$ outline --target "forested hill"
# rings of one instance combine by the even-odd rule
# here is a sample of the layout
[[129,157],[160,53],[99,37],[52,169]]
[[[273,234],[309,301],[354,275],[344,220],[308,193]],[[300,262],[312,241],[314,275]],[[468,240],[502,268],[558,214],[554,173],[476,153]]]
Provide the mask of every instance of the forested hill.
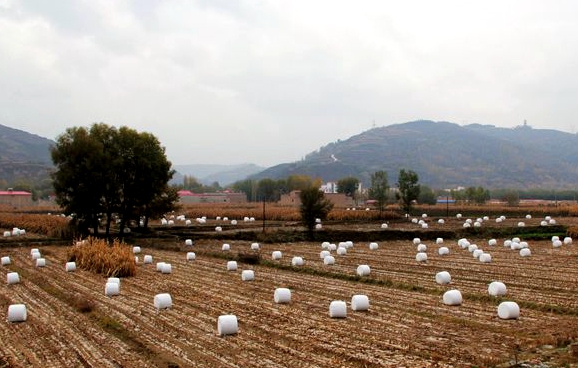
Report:
[[535,129],[525,125],[515,128],[499,128],[489,125],[473,125],[461,126],[447,122],[437,122],[422,120],[372,129],[343,141],[331,143],[308,155],[301,161],[274,166],[256,175],[257,179],[266,177],[274,179],[286,177],[292,174],[303,174],[321,178],[325,181],[333,181],[351,175],[356,176],[368,186],[371,173],[380,170],[387,170],[391,184],[397,180],[397,174],[401,168],[413,170],[419,174],[420,182],[435,188],[450,188],[460,186],[483,186],[487,188],[534,188],[575,189],[578,183],[578,135],[553,130]]
[[17,180],[25,180],[29,182],[34,182],[47,178],[49,169],[52,165],[49,151],[49,147],[55,143],[54,141],[16,129],[0,125],[0,180],[4,180],[7,183],[11,183]]

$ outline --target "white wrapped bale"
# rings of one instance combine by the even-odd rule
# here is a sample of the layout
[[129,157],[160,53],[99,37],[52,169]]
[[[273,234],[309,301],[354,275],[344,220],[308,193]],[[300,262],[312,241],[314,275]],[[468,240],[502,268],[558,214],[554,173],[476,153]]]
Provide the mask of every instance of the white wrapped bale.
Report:
[[33,252],[32,255],[32,260],[36,260],[42,257],[41,256],[41,255],[39,251],[35,251],[37,252]]
[[4,231],[3,234],[4,237],[9,237],[11,236],[11,232],[9,231]]
[[343,256],[347,254],[347,248],[341,247],[339,247],[336,251],[338,255]]
[[260,247],[259,243],[254,242],[254,243],[251,244],[251,250],[259,250],[260,248]]
[[356,271],[358,276],[364,277],[362,276],[369,276],[371,270],[370,269],[369,265],[363,264],[358,266]]
[[191,246],[193,245],[193,241],[190,239],[186,239],[185,241],[185,245],[187,246]]
[[321,248],[325,250],[329,248],[330,243],[326,241],[321,244]]
[[463,214],[460,213],[456,214],[456,218],[459,219],[463,218],[462,217],[462,215]]
[[427,258],[427,254],[423,252],[418,252],[420,253],[417,253],[415,258],[417,262],[426,262],[428,257]]
[[381,225],[381,229],[387,229],[388,228],[388,224],[386,223],[382,223]]
[[562,246],[562,241],[558,240],[557,240],[553,242],[553,246],[554,248],[558,248]]
[[237,220],[231,220],[231,225],[237,225]]
[[335,251],[337,249],[337,245],[333,243],[331,243],[328,248],[329,251]]
[[346,318],[347,314],[347,306],[345,301],[333,301],[330,303],[329,310],[329,316],[332,318]]
[[133,253],[136,254],[137,254],[141,253],[141,247],[139,246],[134,246],[133,249]]
[[497,244],[497,240],[495,239],[491,239],[488,241],[488,245],[491,246],[496,246]]
[[436,239],[436,244],[438,245],[442,245],[444,242],[443,238],[439,237]]
[[418,219],[416,218],[412,218],[411,222],[412,220],[412,223],[417,224],[418,223]]
[[427,229],[428,228],[428,224],[426,223],[424,223],[420,226],[424,229]]
[[189,261],[194,261],[196,258],[196,256],[195,252],[187,252],[186,256],[186,260]]
[[216,232],[222,232],[222,227],[220,226],[216,226],[215,229]]
[[422,218],[424,218],[424,219],[428,217],[427,214],[423,213],[425,214],[422,214]]
[[480,256],[484,253],[483,250],[479,249],[475,249],[472,253],[473,257],[477,259],[479,259]]
[[5,256],[1,258],[1,265],[4,266],[9,265],[11,264],[11,260],[9,256]]
[[27,320],[27,313],[26,306],[23,304],[11,304],[8,309],[7,318],[8,322],[23,322]]
[[476,222],[473,223],[473,226],[476,227],[481,227],[481,222],[476,221]]
[[565,237],[563,241],[564,244],[567,245],[571,245],[572,243],[572,238],[570,237]]
[[418,246],[421,242],[420,238],[414,238],[413,240],[413,244],[417,246],[417,244]]
[[172,299],[170,294],[166,293],[163,293],[155,295],[154,300],[154,307],[158,310],[171,308],[172,306]]
[[547,226],[548,224],[548,222],[543,220],[540,222],[540,226]]
[[465,223],[467,223],[471,225],[473,222],[473,220],[471,219],[466,219]]
[[238,333],[238,321],[236,315],[222,315],[218,317],[217,326],[217,331],[219,336],[233,335]]
[[529,214],[528,214],[524,217],[529,220],[530,219],[533,217]]
[[439,219],[438,222],[438,224],[443,225],[445,224],[445,220],[443,219]]
[[39,258],[37,259],[36,260],[36,267],[45,267],[46,265],[46,260],[43,258]]
[[531,250],[528,248],[524,248],[520,250],[519,254],[523,257],[527,257],[531,256]]
[[326,250],[324,250],[320,252],[320,259],[324,259],[326,257],[330,255],[330,252]]
[[467,248],[468,245],[469,247],[469,243],[466,238],[463,238],[459,239],[457,243],[460,247],[465,248]]
[[444,285],[449,284],[451,281],[451,276],[449,272],[445,271],[441,271],[436,274],[435,279],[437,284]]
[[323,261],[325,265],[334,265],[335,263],[335,258],[333,256],[329,255],[325,257]]
[[16,284],[20,282],[19,274],[16,272],[8,272],[6,276],[8,286],[9,285]]
[[489,216],[484,216],[483,219],[483,221],[489,221]]
[[522,248],[528,248],[529,246],[527,242],[523,241],[519,243],[521,249]]
[[351,309],[354,311],[365,311],[369,310],[369,299],[367,295],[357,294],[359,295],[354,295],[351,300]]
[[30,252],[31,256],[35,253],[40,253],[38,248],[32,248]]
[[549,226],[550,225],[554,225],[556,224],[556,220],[552,219],[548,221]]
[[139,257],[137,256],[134,257],[135,263],[136,264],[138,265],[139,263]]
[[107,282],[105,286],[105,295],[108,296],[114,296],[119,295],[119,287],[120,289],[119,283],[111,282]]
[[497,281],[492,281],[488,286],[488,294],[491,296],[502,296],[506,295],[507,291],[506,285],[504,283]]
[[276,288],[274,292],[274,299],[275,303],[280,304],[287,304],[291,302],[291,293],[290,289],[286,288]]
[[369,245],[369,249],[372,250],[377,250],[379,246],[378,243],[374,242],[371,242]]
[[12,236],[20,236],[21,234],[20,229],[18,228],[13,228],[12,232]]
[[471,254],[472,253],[479,248],[478,247],[476,244],[471,244],[468,246],[468,250]]
[[186,226],[190,226],[192,223],[192,221],[190,219],[186,219],[188,220],[185,220],[185,224]]
[[523,222],[518,222],[517,226],[520,227],[525,227],[525,223]]
[[156,265],[156,271],[158,272],[162,272],[165,262],[157,262]]
[[74,272],[76,269],[76,263],[74,262],[67,262],[65,266],[65,267],[66,272]]
[[548,221],[550,221],[552,219],[551,216],[545,216],[545,220]]
[[425,244],[421,243],[417,246],[417,252],[426,252],[427,250],[427,246]]
[[292,258],[292,266],[303,266],[304,262],[303,258],[301,257],[296,256]]
[[255,276],[254,275],[254,271],[252,270],[243,270],[241,276],[242,281],[253,281]]
[[352,248],[354,244],[353,243],[352,241],[346,241],[345,244],[347,249]]
[[229,251],[230,249],[230,244],[226,243],[225,242],[222,246],[222,251]]
[[468,228],[472,226],[468,223],[464,223],[463,226],[463,228]]
[[462,304],[462,296],[460,291],[453,289],[455,290],[450,290],[444,293],[443,296],[443,302],[445,305],[454,306],[458,306]]
[[479,256],[479,261],[483,263],[491,263],[492,259],[491,255],[488,253],[484,253]]
[[172,272],[172,265],[169,263],[163,263],[161,270],[161,273],[164,274],[171,274]]
[[512,240],[505,240],[503,244],[505,246],[503,247],[510,248],[511,248],[512,242]]
[[145,255],[143,258],[143,263],[146,264],[151,264],[153,263],[153,259],[152,255]]
[[514,302],[507,301],[499,304],[497,311],[498,313],[498,317],[501,319],[518,319],[520,315],[520,310],[518,304]]
[[237,269],[237,262],[235,261],[228,261],[226,267],[228,271],[236,271]]
[[497,223],[501,223],[503,220],[499,217],[495,219],[496,224]]
[[322,224],[318,223],[319,224],[315,224],[315,229],[317,230],[321,230],[323,228]]
[[441,255],[448,255],[450,252],[448,247],[440,247],[438,250],[438,254]]
[[115,277],[111,277],[107,279],[107,283],[115,283],[119,284],[120,287],[120,278]]
[[280,260],[282,257],[282,252],[280,251],[273,251],[272,254],[272,259],[275,260]]
[[557,240],[561,240],[559,238],[559,236],[552,236],[551,241],[553,242]]

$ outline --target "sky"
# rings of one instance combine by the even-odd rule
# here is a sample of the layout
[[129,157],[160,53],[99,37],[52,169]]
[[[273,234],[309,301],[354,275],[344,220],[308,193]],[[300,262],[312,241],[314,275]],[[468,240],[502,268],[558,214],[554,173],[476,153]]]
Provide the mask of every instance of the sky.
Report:
[[97,121],[153,133],[160,141],[173,164],[230,164],[251,163],[267,166],[296,161],[328,143],[349,138],[368,129],[422,119],[453,122],[462,125],[475,123],[514,128],[526,120],[530,126],[576,133],[578,82],[578,1],[489,0],[485,1],[442,0],[437,1],[243,0],[0,0],[0,123],[54,140],[70,126],[89,126]]

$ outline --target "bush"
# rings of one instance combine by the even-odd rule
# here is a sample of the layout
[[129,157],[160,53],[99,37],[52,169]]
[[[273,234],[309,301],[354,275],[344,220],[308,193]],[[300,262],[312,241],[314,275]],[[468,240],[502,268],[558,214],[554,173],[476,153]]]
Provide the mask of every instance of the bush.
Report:
[[71,248],[68,253],[68,257],[69,261],[75,261],[78,268],[84,269],[94,272],[103,274],[108,277],[121,277],[134,276],[136,273],[136,268],[134,256],[131,247],[124,243],[114,239],[113,245],[109,246],[105,240],[90,237],[84,240],[76,242]]

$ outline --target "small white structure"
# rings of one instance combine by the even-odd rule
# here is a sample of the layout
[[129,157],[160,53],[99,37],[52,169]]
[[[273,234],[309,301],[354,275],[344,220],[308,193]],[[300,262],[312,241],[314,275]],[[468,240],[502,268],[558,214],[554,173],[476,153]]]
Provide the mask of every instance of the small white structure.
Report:
[[378,247],[378,243],[374,242],[371,242],[369,245],[369,249],[372,250],[377,250],[379,246]]
[[291,302],[291,293],[290,289],[286,288],[276,288],[274,294],[274,299],[275,303],[280,304],[287,304]]
[[65,267],[66,272],[74,272],[76,269],[76,263],[74,262],[67,262],[65,266]]
[[323,259],[324,264],[327,265],[334,265],[335,263],[335,258],[333,256],[329,255]]
[[185,245],[187,246],[191,246],[193,245],[193,241],[190,239],[186,239],[185,241]]
[[237,262],[235,261],[228,261],[226,266],[228,271],[236,271],[237,269]]
[[134,246],[133,249],[133,253],[136,254],[137,254],[141,253],[141,247],[139,246]]
[[438,250],[438,254],[441,255],[448,255],[450,252],[448,247],[440,247]]
[[519,318],[520,314],[520,310],[518,304],[514,302],[508,301],[499,304],[497,311],[499,319],[515,319]]
[[351,300],[351,309],[354,311],[367,311],[369,308],[369,299],[367,295],[357,294],[359,295],[353,295],[352,299]]
[[193,252],[187,252],[186,256],[186,260],[188,261],[192,261],[196,259],[196,254]]
[[251,244],[251,250],[259,250],[260,248],[260,247],[259,243],[254,242],[254,243]]
[[333,301],[330,303],[329,310],[329,316],[332,318],[346,318],[347,314],[347,306],[345,301]]
[[153,263],[153,259],[152,255],[145,255],[143,258],[143,263],[146,264],[151,264]]
[[27,313],[26,306],[23,304],[11,304],[8,309],[7,318],[8,322],[23,322],[27,320]]
[[445,271],[441,271],[436,274],[435,279],[437,284],[444,285],[449,284],[451,281],[451,276],[449,272]]
[[301,257],[296,256],[292,258],[292,266],[303,266],[304,262],[303,258]]
[[275,260],[280,260],[282,257],[282,252],[280,251],[273,251],[272,254],[272,259]]
[[119,285],[121,284],[114,282],[107,282],[105,286],[105,295],[108,296],[114,296],[119,295]]
[[506,295],[507,291],[506,285],[502,282],[496,281],[492,281],[488,286],[488,294],[492,296],[502,296]]
[[230,244],[226,243],[225,242],[222,246],[222,251],[229,251],[230,249]]
[[217,332],[219,336],[233,335],[238,333],[238,321],[236,315],[222,315],[218,317],[217,326]]
[[418,252],[415,258],[417,262],[426,262],[428,257],[427,258],[427,254],[424,252]]
[[243,270],[241,276],[242,281],[253,281],[255,277],[254,272],[253,270]]
[[4,266],[9,265],[11,264],[11,260],[9,256],[5,256],[1,258],[1,265]]
[[443,298],[443,303],[447,305],[453,306],[457,306],[462,304],[462,296],[460,291],[453,289],[455,290],[450,290],[444,293]]
[[7,283],[8,285],[20,283],[20,281],[19,274],[16,272],[10,272],[6,274]]
[[369,265],[363,264],[364,265],[359,265],[357,268],[357,275],[362,277],[365,276],[369,276],[370,272],[370,268]]
[[155,295],[154,300],[154,307],[158,310],[171,308],[172,306],[172,299],[170,294],[166,293],[163,293]]

